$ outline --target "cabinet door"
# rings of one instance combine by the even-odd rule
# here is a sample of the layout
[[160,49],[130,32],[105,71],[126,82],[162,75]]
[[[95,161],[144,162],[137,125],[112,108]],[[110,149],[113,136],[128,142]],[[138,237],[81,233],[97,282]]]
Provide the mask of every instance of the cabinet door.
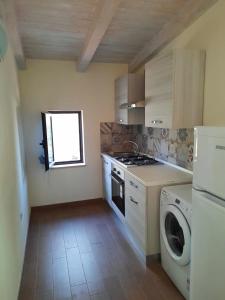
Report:
[[126,103],[127,99],[123,98],[119,96],[118,95],[115,99],[115,118],[116,122],[122,124],[126,124],[124,125],[128,124],[128,110],[126,109],[122,109],[121,110],[120,105]]
[[111,179],[111,161],[109,159],[103,158],[103,185],[104,197],[107,202],[111,205],[112,197]]
[[168,128],[172,127],[173,98],[173,79],[174,75],[173,68],[173,52],[168,52],[170,53],[163,54],[150,61],[145,68],[145,95],[146,99],[145,116],[145,124],[147,127],[151,127]]
[[128,102],[128,81],[129,79],[127,75],[126,75],[116,79],[115,84],[115,119],[117,123],[124,124],[128,124],[128,110],[126,109],[122,109],[121,110],[120,105]]
[[115,94],[116,98],[125,99],[123,103],[128,102],[128,83],[129,79],[128,75],[124,75],[126,76],[119,77],[119,78],[115,80]]
[[173,128],[190,128],[196,126],[201,126],[203,121],[204,88],[205,66],[205,59],[206,55],[204,50],[180,49],[176,49],[174,52],[174,96],[173,119]]
[[139,195],[136,193],[135,195],[131,190],[127,189],[126,188],[125,205],[125,218],[126,224],[137,244],[141,250],[145,253],[146,251],[146,207],[145,196]]

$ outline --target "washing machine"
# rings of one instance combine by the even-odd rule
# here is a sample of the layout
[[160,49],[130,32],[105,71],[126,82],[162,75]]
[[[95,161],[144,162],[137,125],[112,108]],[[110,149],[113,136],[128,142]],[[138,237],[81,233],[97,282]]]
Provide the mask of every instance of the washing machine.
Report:
[[162,266],[171,279],[186,299],[189,299],[190,268],[191,236],[191,225],[192,203],[192,185],[190,184],[183,185],[164,187],[161,192],[160,205],[160,232],[161,254],[161,260]]

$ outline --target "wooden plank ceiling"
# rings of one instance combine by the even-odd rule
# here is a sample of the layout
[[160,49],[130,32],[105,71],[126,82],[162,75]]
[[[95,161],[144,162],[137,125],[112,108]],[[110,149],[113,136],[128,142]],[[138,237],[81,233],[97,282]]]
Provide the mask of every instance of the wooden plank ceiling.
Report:
[[[75,60],[84,61],[81,53],[91,53],[88,58],[94,62],[107,62],[128,63],[132,62],[137,55],[143,51],[143,47],[157,35],[166,25],[170,23],[190,0],[124,0],[118,1],[115,11],[109,15],[110,20],[104,20],[103,25],[96,21],[96,11],[101,9],[100,5],[104,2],[104,7],[107,7],[107,2],[115,0],[14,0],[17,17],[19,31],[24,51],[25,57],[29,58],[52,59]],[[98,38],[96,44],[92,49],[83,48],[88,45],[88,36],[90,42],[90,31]],[[206,0],[207,6],[203,4],[201,0],[197,0],[194,2],[201,2],[200,8],[207,8],[217,0]],[[138,56],[138,63],[135,63],[135,69],[142,63]],[[196,13],[192,6],[190,10],[192,15]],[[87,65],[89,61],[85,58]],[[96,31],[92,27],[96,26]]]

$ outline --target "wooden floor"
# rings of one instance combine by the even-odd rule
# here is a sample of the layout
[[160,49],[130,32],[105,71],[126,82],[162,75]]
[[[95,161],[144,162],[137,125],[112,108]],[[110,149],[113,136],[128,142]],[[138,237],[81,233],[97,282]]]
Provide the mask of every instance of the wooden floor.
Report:
[[21,285],[19,300],[70,300],[74,299],[85,300],[106,300],[111,299],[120,300],[124,299],[135,300],[147,299],[152,300],[174,300],[183,299],[162,269],[160,265],[156,263],[152,265],[151,269],[145,268],[139,261],[125,238],[122,226],[110,209],[103,204],[88,204],[78,207],[50,208],[32,212],[28,238],[27,248]]

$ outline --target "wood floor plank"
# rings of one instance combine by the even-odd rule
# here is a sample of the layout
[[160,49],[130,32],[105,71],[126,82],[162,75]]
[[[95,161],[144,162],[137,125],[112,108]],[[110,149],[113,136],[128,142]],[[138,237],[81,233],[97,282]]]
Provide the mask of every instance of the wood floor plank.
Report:
[[115,271],[114,273],[115,267],[114,269],[115,264],[112,260],[112,256],[110,255],[110,251],[105,247],[101,244],[95,244],[93,245],[92,246],[92,252],[97,263],[100,269],[102,277],[105,278],[110,277],[114,275],[116,275]]
[[55,259],[53,262],[53,270],[54,290],[54,300],[70,300],[72,299],[70,286],[69,277],[68,271],[66,258],[62,258],[58,259]]
[[67,266],[67,262],[65,258],[61,258],[53,261],[53,273],[54,287],[56,286],[65,285],[69,283],[69,276]]
[[68,248],[70,249],[66,249],[67,259],[68,267],[70,282],[71,286],[84,284],[86,281],[84,272],[81,260],[80,252],[79,252],[78,248]]
[[97,226],[99,233],[100,234],[102,238],[102,242],[105,247],[108,248],[114,248],[115,246],[115,241],[113,235],[111,235],[110,230],[109,232],[107,224],[103,224],[105,223],[101,224],[98,224]]
[[126,300],[126,297],[124,293],[120,283],[117,277],[110,277],[105,279],[104,278],[104,283],[106,287],[106,289],[109,295],[110,299],[115,300]]
[[66,249],[78,247],[78,245],[75,234],[73,228],[73,224],[71,220],[69,219],[70,220],[65,220],[62,225],[63,235],[65,247]]
[[171,299],[178,300],[182,300],[184,299],[182,295],[178,293],[177,292],[174,285],[165,272],[157,263],[152,263],[151,268],[151,274],[153,274],[153,281],[155,282],[156,286],[160,291],[161,297],[162,295],[163,300],[165,300],[169,297]]
[[106,293],[102,293],[100,294],[96,294],[91,296],[91,300],[111,300],[110,296]]
[[38,252],[38,243],[40,231],[40,225],[39,220],[37,216],[31,216],[28,234],[27,238],[27,242],[25,258],[24,263],[33,263],[37,260]]
[[[147,271],[146,273],[139,273],[135,274],[135,280],[137,285],[144,293],[147,297],[147,299],[162,300],[163,300],[162,296],[159,289],[158,288],[155,284],[153,277],[151,273]],[[168,299],[170,299],[169,297]],[[173,299],[172,297],[171,299]]]
[[127,299],[132,300],[147,300],[148,298],[147,296],[141,287],[137,282],[135,277],[131,272],[129,276],[122,276],[118,275],[119,280],[122,288]]
[[53,290],[49,291],[45,291],[37,290],[35,297],[35,300],[53,300],[54,298]]
[[53,290],[53,263],[52,254],[51,252],[43,256],[39,256],[38,260],[37,275],[37,282],[36,287],[38,291],[41,291],[39,293],[43,294],[52,292]]
[[61,284],[60,286],[56,286],[54,289],[54,300],[72,300],[72,296],[70,286],[68,284],[64,285]]
[[98,279],[102,279],[101,271],[98,265],[92,252],[87,252],[89,253],[81,253],[81,258],[84,270],[85,275],[87,282],[91,282],[96,280]]
[[75,220],[73,224],[74,226],[74,230],[78,246],[80,252],[82,253],[86,253],[91,252],[91,246],[90,242],[88,238],[87,232],[86,232],[84,220]]
[[52,247],[53,259],[64,258],[66,257],[66,254],[64,240],[62,228],[61,224],[61,220],[60,222],[59,220],[57,224],[57,219],[56,221],[55,219],[54,224],[52,231]]
[[89,240],[90,244],[102,244],[102,237],[99,231],[98,230],[98,229],[95,218],[91,217],[95,220],[89,220],[91,221],[87,223],[86,228],[87,236]]
[[75,300],[90,300],[90,296],[89,291],[87,285],[88,284],[81,284],[83,285],[79,285],[72,287],[72,299]]
[[26,300],[30,299],[33,300],[35,295],[36,282],[37,276],[37,265],[36,260],[35,262],[27,263],[24,265],[21,283],[19,298],[19,300]]
[[97,280],[88,281],[87,283],[90,295],[92,295],[106,293],[106,289],[104,283],[104,279],[95,279]]

